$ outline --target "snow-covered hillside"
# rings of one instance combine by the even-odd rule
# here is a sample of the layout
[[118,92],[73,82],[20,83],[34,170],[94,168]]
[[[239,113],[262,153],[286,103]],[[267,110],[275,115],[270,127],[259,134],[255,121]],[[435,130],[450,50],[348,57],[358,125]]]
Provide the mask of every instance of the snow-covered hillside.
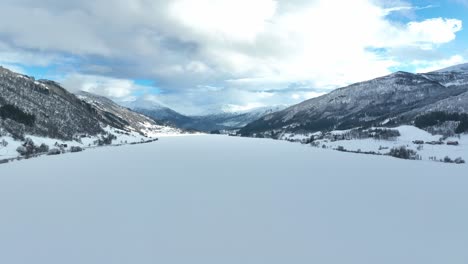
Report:
[[[165,126],[161,126],[157,128],[154,126],[150,126],[145,135],[135,131],[130,132],[107,126],[103,128],[106,133],[94,136],[88,135],[72,140],[61,140],[52,138],[29,135],[25,135],[25,139],[30,139],[36,147],[43,145],[47,146],[47,150],[43,152],[32,153],[28,155],[22,155],[18,152],[18,148],[25,145],[25,141],[15,139],[10,136],[6,136],[0,137],[0,164],[12,161],[16,159],[30,158],[45,155],[53,155],[64,154],[69,152],[73,152],[72,148],[79,148],[79,151],[83,151],[89,149],[93,149],[97,147],[102,147],[103,145],[116,146],[131,144],[148,143],[156,140],[161,136],[178,136],[183,135],[180,130]],[[111,139],[107,142],[103,142],[106,138]]]
[[[333,131],[325,133],[296,134],[288,133],[283,134],[280,139],[284,140],[300,142],[310,144],[318,148],[338,150],[350,152],[355,152],[379,155],[387,155],[391,149],[403,146],[408,149],[415,151],[418,156],[423,160],[430,160],[439,162],[447,157],[453,161],[460,157],[460,161],[468,161],[468,134],[463,134],[445,138],[441,135],[433,135],[425,131],[412,126],[402,126],[390,129],[384,128],[373,128],[391,131],[398,131],[399,136],[386,139],[376,137],[362,138],[352,137],[353,130],[337,131]],[[316,138],[310,143],[312,137]]]
[[81,151],[84,148],[113,144],[121,144],[150,141],[161,134],[177,134],[184,133],[184,131],[155,121],[150,118],[118,105],[107,98],[87,93],[80,93],[79,98],[54,81],[46,80],[36,80],[32,77],[13,72],[0,66],[0,164],[10,159],[22,156],[30,158],[39,155]]
[[105,264],[152,264],[156,263],[175,264],[257,264],[261,263],[276,264],[292,263],[297,264],[396,264],[464,264],[468,263],[468,186],[467,167],[422,161],[413,162],[384,157],[343,153],[280,141],[219,136],[189,136],[174,138],[161,138],[159,142],[132,146],[98,148],[81,153],[35,159],[0,166],[0,263],[17,264]]
[[464,93],[468,93],[468,72],[462,72],[450,71],[448,72],[434,72],[423,74],[414,74],[406,72],[398,72],[372,80],[354,84],[343,88],[337,89],[325,95],[305,101],[299,104],[286,109],[266,116],[245,126],[240,132],[243,136],[262,136],[271,137],[271,134],[284,133],[313,132],[337,129],[341,130],[359,127],[369,127],[378,125],[387,120],[391,121],[388,125],[410,125],[421,115],[436,111],[445,111],[449,113],[464,111],[464,107],[452,107],[449,103],[454,102],[462,106],[468,104],[467,97]]

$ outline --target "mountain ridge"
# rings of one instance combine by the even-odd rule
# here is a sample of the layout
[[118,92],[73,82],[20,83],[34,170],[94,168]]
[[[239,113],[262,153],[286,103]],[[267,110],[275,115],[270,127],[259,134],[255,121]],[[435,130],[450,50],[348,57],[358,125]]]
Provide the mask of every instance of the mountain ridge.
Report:
[[[249,124],[240,130],[240,134],[244,136],[264,136],[268,137],[287,132],[302,133],[339,129],[337,130],[379,125],[389,118],[393,121],[387,125],[406,124],[413,122],[418,114],[418,109],[430,109],[429,106],[450,98],[456,98],[468,91],[468,72],[456,72],[452,71],[434,72],[423,74],[416,74],[400,71],[392,74],[367,81],[357,83],[337,89],[325,95],[305,101],[279,112],[268,115]],[[461,100],[465,98],[460,96]]]
[[11,71],[0,66],[0,136],[9,134],[16,138],[22,138],[26,135],[30,135],[67,140],[79,139],[83,135],[94,136],[107,133],[105,129],[108,126],[128,132],[135,132],[145,136],[165,127],[151,119],[119,106],[107,98],[86,94],[88,98],[93,97],[94,101],[83,98],[84,92],[81,98],[67,90],[55,81],[45,80],[37,80],[31,77]]

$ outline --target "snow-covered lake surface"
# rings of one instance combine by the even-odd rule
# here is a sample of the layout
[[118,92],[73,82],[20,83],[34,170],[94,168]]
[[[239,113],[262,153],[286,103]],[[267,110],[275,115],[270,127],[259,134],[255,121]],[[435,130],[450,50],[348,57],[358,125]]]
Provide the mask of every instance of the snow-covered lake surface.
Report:
[[468,264],[468,166],[421,161],[407,161],[384,157],[343,153],[280,141],[219,136],[188,136],[166,138],[152,144],[99,148],[81,153],[41,158],[0,165],[0,263],[11,264],[174,264],[282,264],[286,263],[355,264],[441,264]]

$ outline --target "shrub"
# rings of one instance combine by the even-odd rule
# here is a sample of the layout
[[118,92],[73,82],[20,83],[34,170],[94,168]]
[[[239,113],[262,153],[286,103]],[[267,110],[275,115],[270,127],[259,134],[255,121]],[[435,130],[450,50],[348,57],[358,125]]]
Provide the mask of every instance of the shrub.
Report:
[[420,159],[420,157],[417,153],[417,152],[411,149],[407,149],[405,146],[402,146],[398,147],[392,148],[388,154],[388,155],[396,158],[412,160],[416,160]]
[[464,161],[460,156],[458,159],[457,157],[454,161],[454,163],[459,164],[464,164],[465,163],[465,159]]
[[452,161],[451,158],[450,159],[447,155],[443,160],[444,163],[453,163],[453,159]]
[[108,134],[104,136],[102,136],[102,138],[97,140],[97,144],[98,146],[111,145],[113,140],[117,139],[118,138],[114,135],[112,134]]
[[370,137],[374,137],[375,139],[382,140],[393,140],[401,136],[400,132],[398,130],[388,129],[371,129],[367,132],[370,134]]
[[37,151],[39,152],[37,153],[47,153],[49,150],[49,146],[43,143],[43,144],[40,145]]
[[17,150],[18,153],[23,156],[28,156],[32,155],[37,152],[37,148],[35,144],[32,139],[28,138],[26,138],[25,141],[22,146],[18,147]]
[[84,151],[82,150],[84,149],[78,146],[72,146],[70,149],[70,151],[73,153],[80,152]]
[[19,146],[16,150],[21,156],[25,156],[29,155],[28,149],[24,146]]
[[62,152],[58,149],[56,148],[52,148],[54,149],[50,149],[48,152],[48,155],[60,155],[61,153]]
[[41,144],[39,147],[35,145],[35,144],[32,139],[28,138],[26,138],[24,143],[19,148],[18,146],[17,151],[21,156],[25,156],[27,157],[35,154],[46,153],[50,150],[49,149],[48,145],[45,144]]

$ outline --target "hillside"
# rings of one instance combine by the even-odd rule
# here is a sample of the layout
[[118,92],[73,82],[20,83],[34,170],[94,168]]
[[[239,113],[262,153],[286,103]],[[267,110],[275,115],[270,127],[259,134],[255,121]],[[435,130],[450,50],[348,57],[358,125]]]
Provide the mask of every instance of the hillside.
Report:
[[147,117],[120,106],[106,98],[82,92],[79,97],[69,92],[59,84],[53,81],[45,80],[36,80],[32,77],[22,75],[0,67],[0,163],[22,156],[27,158],[44,154],[57,154],[68,152],[80,151],[85,148],[104,145],[133,143],[145,142],[160,134],[180,134],[181,130],[158,123]]
[[146,116],[119,105],[108,98],[82,91],[77,94],[78,98],[93,106],[97,113],[99,120],[105,124],[111,124],[112,127],[126,131],[132,132],[136,132],[143,135],[149,135],[162,132],[163,131],[182,132],[181,130],[168,126],[160,122],[158,122]]
[[0,68],[0,134],[8,133],[14,136],[20,137],[25,134],[29,134],[47,137],[63,139],[72,139],[75,135],[82,134],[96,135],[103,132],[103,130],[92,106],[84,102],[54,82],[41,80],[37,81],[30,77],[15,73],[4,68]]
[[314,98],[276,113],[271,114],[249,124],[239,132],[244,136],[262,136],[273,137],[278,134],[287,132],[302,133],[307,133],[330,130],[337,130],[384,125],[391,126],[413,123],[421,111],[435,111],[439,108],[443,111],[455,106],[450,103],[455,101],[459,111],[465,109],[468,102],[464,93],[468,91],[468,74],[464,72],[446,72],[442,71],[425,74],[415,74],[403,72],[398,72],[387,76],[341,88],[321,97]]

